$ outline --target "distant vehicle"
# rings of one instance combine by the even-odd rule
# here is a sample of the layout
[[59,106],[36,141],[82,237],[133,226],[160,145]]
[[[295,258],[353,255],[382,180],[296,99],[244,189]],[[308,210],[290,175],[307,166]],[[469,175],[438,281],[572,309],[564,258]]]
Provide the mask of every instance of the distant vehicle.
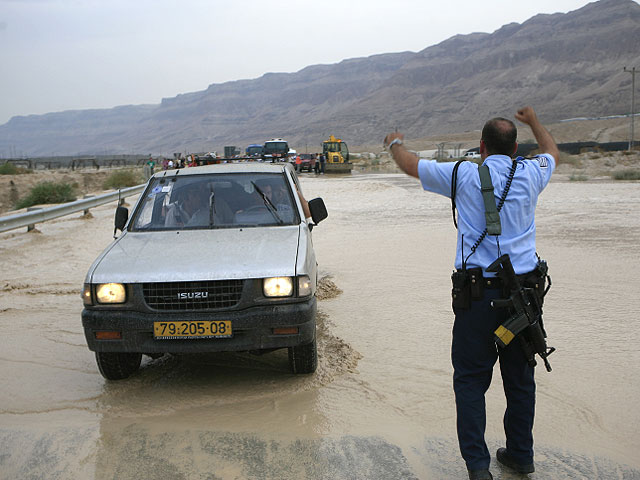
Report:
[[479,159],[482,157],[481,156],[478,151],[467,151],[463,156],[464,159],[472,160],[473,159]]
[[261,354],[284,348],[288,349],[290,369],[295,374],[312,374],[317,367],[316,294],[318,270],[310,230],[328,215],[320,197],[308,202],[313,224],[307,223],[298,190],[300,183],[290,163],[271,164],[242,162],[160,172],[150,178],[131,215],[124,206],[117,207],[115,225],[122,233],[91,265],[84,282],[82,321],[88,348],[94,352],[100,373],[109,381],[126,378],[138,370],[143,353],[154,358],[166,353],[174,354],[245,351]]
[[224,149],[224,157],[228,159],[228,158],[232,158],[236,157],[240,155],[240,149],[239,149],[235,146],[225,146]]
[[247,157],[261,157],[263,152],[263,145],[257,144],[251,144],[246,148],[245,152]]
[[325,172],[342,173],[350,173],[352,169],[353,164],[349,162],[349,152],[347,144],[340,139],[330,135],[329,140],[323,142],[323,153],[325,157]]
[[315,165],[317,160],[315,154],[299,154],[296,158],[295,167],[298,172],[306,171],[311,172],[315,169]]
[[218,156],[216,152],[209,152],[205,154],[192,154],[194,162],[193,163],[198,166],[208,165],[221,163],[222,159]]
[[266,141],[263,147],[262,158],[265,160],[271,160],[272,162],[279,161],[286,161],[289,151],[289,146],[287,141],[280,138],[275,138],[268,141]]

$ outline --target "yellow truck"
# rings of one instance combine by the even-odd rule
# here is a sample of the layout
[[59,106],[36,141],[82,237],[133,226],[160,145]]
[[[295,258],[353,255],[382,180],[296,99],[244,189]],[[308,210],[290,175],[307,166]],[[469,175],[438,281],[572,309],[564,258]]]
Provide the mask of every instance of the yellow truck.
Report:
[[340,139],[330,135],[329,140],[323,142],[323,154],[325,157],[325,172],[330,173],[350,173],[352,169],[353,165],[349,160],[349,152],[347,144]]

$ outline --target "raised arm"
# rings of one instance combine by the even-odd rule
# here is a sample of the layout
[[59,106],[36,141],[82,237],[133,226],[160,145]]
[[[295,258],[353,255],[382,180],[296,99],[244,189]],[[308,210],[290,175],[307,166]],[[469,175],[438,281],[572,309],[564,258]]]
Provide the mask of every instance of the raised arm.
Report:
[[534,110],[531,106],[525,106],[517,111],[515,115],[516,119],[530,127],[540,149],[541,153],[547,153],[553,156],[557,164],[559,161],[559,151],[556,143],[549,131],[540,123]]
[[308,202],[298,189],[296,185],[296,191],[302,206],[303,212],[306,218],[311,218],[311,214]]
[[[407,150],[402,143],[405,136],[397,131],[386,136],[384,140],[384,146],[386,147],[390,145],[390,151],[393,158],[401,170],[402,170],[407,174],[416,178],[419,178],[418,171],[418,166],[419,158],[414,154]],[[400,142],[393,143],[397,138]]]

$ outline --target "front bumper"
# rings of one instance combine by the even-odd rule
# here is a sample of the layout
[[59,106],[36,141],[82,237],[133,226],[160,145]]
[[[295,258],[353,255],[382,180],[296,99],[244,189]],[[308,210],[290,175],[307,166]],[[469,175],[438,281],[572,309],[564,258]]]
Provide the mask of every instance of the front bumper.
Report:
[[[212,312],[159,312],[150,313],[122,310],[83,309],[82,321],[88,346],[91,351],[106,352],[173,353],[195,353],[276,349],[308,344],[314,340],[316,332],[316,315],[317,305],[316,298],[312,297],[308,302],[290,304],[257,306],[238,311]],[[156,340],[153,336],[153,323],[159,321],[205,321],[228,320],[232,321],[233,337],[212,339],[182,339]],[[122,339],[114,340],[96,340],[96,331],[122,331]],[[298,334],[275,335],[272,330],[277,327],[298,327]]]

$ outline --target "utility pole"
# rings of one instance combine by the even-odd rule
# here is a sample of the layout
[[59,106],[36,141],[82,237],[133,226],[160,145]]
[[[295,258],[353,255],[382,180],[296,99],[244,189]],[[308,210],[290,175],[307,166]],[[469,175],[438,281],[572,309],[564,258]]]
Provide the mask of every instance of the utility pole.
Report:
[[635,105],[635,81],[636,67],[629,69],[625,66],[623,70],[624,72],[631,73],[632,77],[631,107],[630,137],[629,144],[629,148],[630,152],[634,147],[634,127]]

